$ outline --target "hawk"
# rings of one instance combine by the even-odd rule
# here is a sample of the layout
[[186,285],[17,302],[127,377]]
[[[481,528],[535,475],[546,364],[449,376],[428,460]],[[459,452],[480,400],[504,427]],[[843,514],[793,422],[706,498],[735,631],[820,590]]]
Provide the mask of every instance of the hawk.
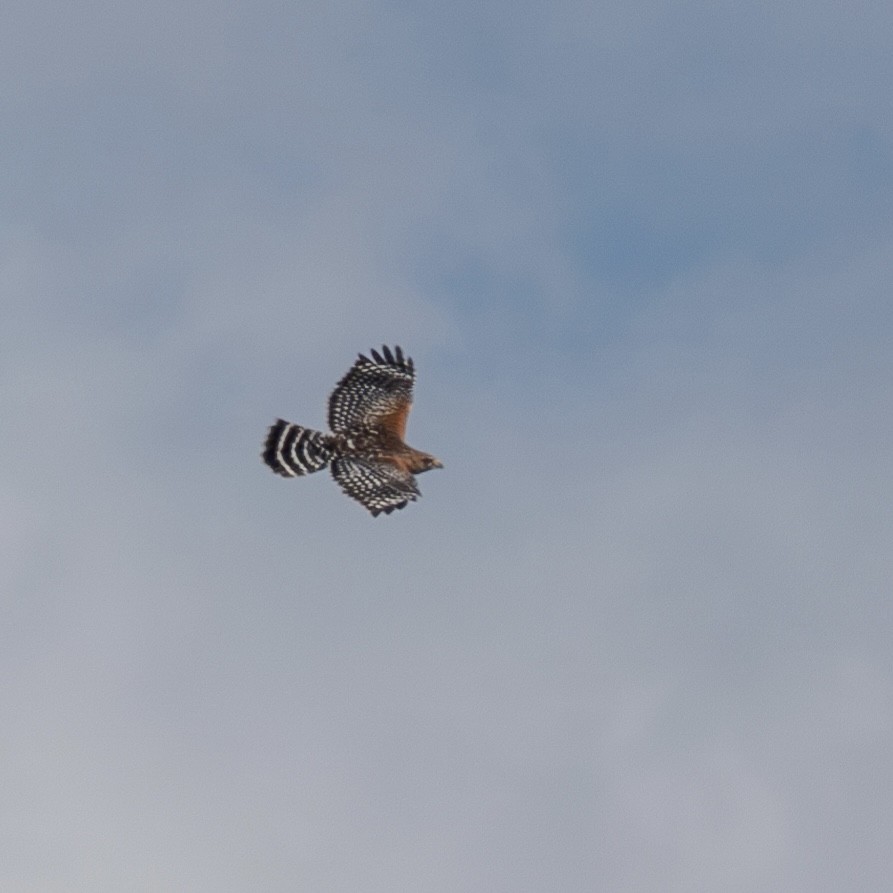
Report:
[[400,347],[390,348],[383,346],[381,353],[371,350],[371,359],[361,354],[332,392],[328,405],[328,425],[333,433],[327,434],[279,419],[270,427],[262,455],[263,461],[276,473],[284,477],[298,477],[329,467],[333,477],[345,493],[363,505],[374,516],[403,508],[420,495],[415,475],[433,468],[443,468],[442,463],[432,455],[413,449],[404,442],[406,423],[411,404],[415,372],[412,359],[404,356]]

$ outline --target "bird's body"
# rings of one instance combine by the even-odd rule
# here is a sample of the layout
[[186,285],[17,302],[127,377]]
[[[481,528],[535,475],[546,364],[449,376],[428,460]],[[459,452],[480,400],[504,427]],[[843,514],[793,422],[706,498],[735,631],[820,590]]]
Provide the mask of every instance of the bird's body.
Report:
[[308,429],[280,419],[270,428],[262,456],[265,463],[276,473],[288,478],[312,473],[328,466],[335,480],[347,494],[361,503],[375,516],[402,508],[420,495],[414,475],[443,465],[435,457],[408,446],[404,440],[407,416],[412,403],[414,364],[397,346],[393,351],[383,346],[381,354],[373,350],[371,360],[362,354],[337,385],[329,400],[328,417],[331,435]]

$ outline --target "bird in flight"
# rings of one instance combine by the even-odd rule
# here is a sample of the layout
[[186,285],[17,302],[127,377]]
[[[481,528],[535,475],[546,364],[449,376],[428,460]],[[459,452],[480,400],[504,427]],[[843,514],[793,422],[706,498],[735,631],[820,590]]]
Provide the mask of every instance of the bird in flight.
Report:
[[381,353],[371,350],[371,359],[361,354],[337,385],[329,398],[328,419],[331,435],[279,419],[270,427],[262,455],[263,460],[275,473],[288,478],[305,475],[329,467],[333,477],[345,493],[363,505],[374,516],[403,508],[421,495],[414,475],[435,468],[443,468],[442,463],[432,455],[413,449],[404,442],[407,417],[411,406],[415,371],[412,359],[404,356],[400,347],[390,348],[383,346]]

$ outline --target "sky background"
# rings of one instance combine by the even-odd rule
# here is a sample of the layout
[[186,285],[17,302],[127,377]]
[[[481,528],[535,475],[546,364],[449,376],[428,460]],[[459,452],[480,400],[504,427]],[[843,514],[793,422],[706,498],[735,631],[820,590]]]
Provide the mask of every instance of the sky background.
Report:
[[[885,890],[893,869],[893,477],[893,93],[893,12],[885,2],[408,2],[5,1],[0,16],[0,450],[0,888],[23,893],[311,891],[315,893],[837,892]],[[284,482],[260,464],[260,445],[275,416],[322,427],[327,395],[357,352],[400,343],[419,370],[408,440],[446,463],[420,479],[425,498],[394,515],[372,519],[324,475]]]

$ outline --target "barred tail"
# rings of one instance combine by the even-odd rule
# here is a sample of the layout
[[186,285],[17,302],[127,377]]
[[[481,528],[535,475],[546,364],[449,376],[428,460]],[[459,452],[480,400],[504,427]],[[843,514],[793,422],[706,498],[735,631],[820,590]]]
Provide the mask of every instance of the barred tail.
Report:
[[262,455],[263,461],[276,473],[284,477],[293,477],[311,473],[326,467],[334,455],[330,437],[320,432],[306,428],[278,419],[269,430]]

